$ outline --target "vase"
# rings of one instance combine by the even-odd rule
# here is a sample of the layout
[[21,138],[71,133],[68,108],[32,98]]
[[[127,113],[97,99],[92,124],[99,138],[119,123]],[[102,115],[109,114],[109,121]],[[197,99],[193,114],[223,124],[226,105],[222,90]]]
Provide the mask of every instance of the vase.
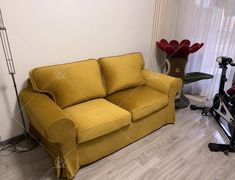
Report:
[[184,57],[180,58],[176,57],[174,58],[168,58],[166,59],[167,65],[167,74],[171,76],[183,79],[183,78],[185,75],[185,69],[187,61],[188,61],[188,57]]
[[[167,71],[166,75],[167,74],[174,77],[181,78],[183,81],[185,74],[185,69],[188,59],[188,57],[170,57],[172,58],[167,58],[166,61],[167,66],[166,67]],[[187,107],[190,103],[190,102],[188,98],[184,96],[183,90],[182,89],[178,97],[175,102],[176,109],[177,108],[183,108]]]

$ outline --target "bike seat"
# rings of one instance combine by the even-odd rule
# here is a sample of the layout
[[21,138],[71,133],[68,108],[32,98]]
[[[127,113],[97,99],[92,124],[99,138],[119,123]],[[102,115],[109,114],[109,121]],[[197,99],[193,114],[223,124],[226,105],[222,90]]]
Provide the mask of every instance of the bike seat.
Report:
[[235,85],[233,86],[227,90],[227,94],[231,95],[230,96],[235,94]]

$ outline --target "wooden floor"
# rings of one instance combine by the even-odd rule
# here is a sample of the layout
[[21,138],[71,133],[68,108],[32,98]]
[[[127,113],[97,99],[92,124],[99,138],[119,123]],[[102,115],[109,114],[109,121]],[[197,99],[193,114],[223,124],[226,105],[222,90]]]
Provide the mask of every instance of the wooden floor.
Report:
[[[210,142],[225,142],[212,118],[202,118],[200,113],[191,111],[189,109],[177,110],[177,119],[175,125],[168,125],[134,143],[111,155],[79,170],[78,175],[74,178],[77,180],[115,180],[123,179],[132,180],[152,180],[185,180],[231,180],[235,180],[235,153],[226,156],[222,153],[217,153],[209,152],[207,145]],[[6,157],[0,157],[0,180],[33,180],[42,179],[51,180],[55,179],[55,172],[50,159],[46,152],[40,147],[38,147],[30,152],[18,154],[14,154]]]

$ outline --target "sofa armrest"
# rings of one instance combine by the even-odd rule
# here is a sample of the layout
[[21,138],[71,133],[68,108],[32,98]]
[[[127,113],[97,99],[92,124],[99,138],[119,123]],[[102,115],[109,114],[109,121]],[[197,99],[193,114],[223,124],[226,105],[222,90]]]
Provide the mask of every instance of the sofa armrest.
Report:
[[163,74],[155,72],[150,70],[145,69],[141,71],[145,79],[145,85],[146,85],[154,89],[164,93],[168,95],[170,97],[172,97],[176,95],[182,87],[182,80],[179,78],[175,78],[168,75]]
[[20,95],[20,99],[23,106],[22,107],[25,111],[30,120],[30,122],[37,131],[46,139],[50,142],[63,144],[69,140],[76,140],[76,135],[75,126],[73,121],[67,117],[65,115],[62,109],[59,108],[48,96],[44,94],[35,92],[35,91],[30,88],[28,88],[21,91]]

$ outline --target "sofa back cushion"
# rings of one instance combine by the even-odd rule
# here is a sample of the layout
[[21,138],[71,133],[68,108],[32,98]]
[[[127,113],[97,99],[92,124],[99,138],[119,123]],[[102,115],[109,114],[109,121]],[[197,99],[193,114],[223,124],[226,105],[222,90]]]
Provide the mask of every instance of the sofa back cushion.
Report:
[[41,92],[49,94],[56,103],[62,108],[68,107],[72,105],[86,101],[92,99],[106,96],[106,94],[101,77],[100,68],[98,62],[92,59],[91,60],[81,61],[76,62],[37,68],[33,69],[30,73],[30,79],[33,87],[35,91]]
[[128,88],[135,87],[143,83],[144,79],[141,73],[141,69],[142,70],[144,66],[144,62],[143,57],[141,53],[131,53],[133,54],[121,55],[117,56],[100,58],[99,61],[101,68],[101,70],[104,76],[107,88],[108,95],[118,91]]

